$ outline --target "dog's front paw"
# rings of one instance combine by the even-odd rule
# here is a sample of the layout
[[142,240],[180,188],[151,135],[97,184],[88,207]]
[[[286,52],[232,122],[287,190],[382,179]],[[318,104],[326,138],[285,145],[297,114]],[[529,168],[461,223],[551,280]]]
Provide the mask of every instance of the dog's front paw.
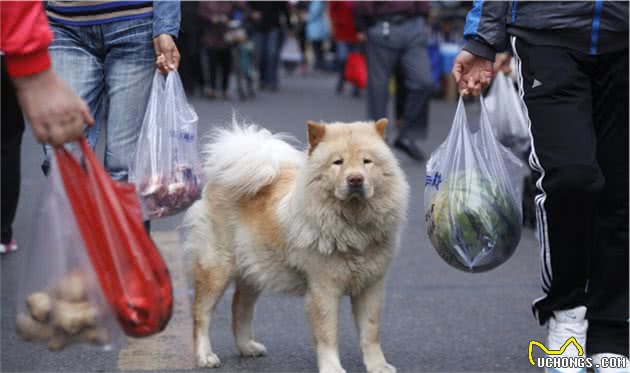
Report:
[[368,368],[368,373],[396,373],[397,371],[395,367],[386,362],[383,363],[383,364]]
[[266,355],[267,351],[264,345],[253,340],[251,340],[243,344],[237,346],[239,350],[241,355],[245,357],[257,357]]
[[220,366],[221,364],[220,360],[217,355],[211,352],[207,352],[209,353],[199,354],[197,356],[197,364],[199,367],[212,368],[216,368]]
[[322,367],[319,371],[319,373],[346,373],[346,371],[340,366],[328,366],[326,367]]

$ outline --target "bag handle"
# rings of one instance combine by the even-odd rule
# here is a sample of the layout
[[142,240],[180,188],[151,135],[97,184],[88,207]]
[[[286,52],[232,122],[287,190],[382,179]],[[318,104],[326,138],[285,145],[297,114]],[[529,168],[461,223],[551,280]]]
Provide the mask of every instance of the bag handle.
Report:
[[[465,108],[465,104],[463,100],[463,96],[460,96],[458,102],[456,110],[455,117],[459,120],[455,120],[450,132],[449,131],[449,136],[456,131],[466,131],[470,136],[471,132],[468,123],[467,116]],[[480,107],[480,117],[479,130],[485,134],[489,134],[491,136],[498,142],[491,127],[486,106],[484,97],[480,95],[479,97]]]
[[479,96],[480,108],[481,106],[480,115],[480,131],[482,131],[486,132],[491,136],[497,141],[499,140],[497,140],[491,127],[486,106],[484,97],[481,95]]

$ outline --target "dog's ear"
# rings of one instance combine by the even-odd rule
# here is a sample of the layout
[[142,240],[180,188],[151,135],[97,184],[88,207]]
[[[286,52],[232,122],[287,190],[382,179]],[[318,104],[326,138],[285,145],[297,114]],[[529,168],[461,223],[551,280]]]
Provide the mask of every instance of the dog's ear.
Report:
[[388,124],[388,119],[386,118],[382,118],[375,122],[375,128],[377,132],[383,139],[385,138],[386,128]]
[[317,123],[313,121],[307,121],[308,136],[309,150],[309,156],[321,141],[325,135],[326,129],[324,124]]

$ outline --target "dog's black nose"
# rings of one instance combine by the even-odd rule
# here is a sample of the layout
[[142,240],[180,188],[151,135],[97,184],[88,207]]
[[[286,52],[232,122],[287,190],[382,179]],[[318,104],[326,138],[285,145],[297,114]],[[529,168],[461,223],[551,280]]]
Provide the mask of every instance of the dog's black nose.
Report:
[[363,185],[364,179],[363,175],[359,174],[351,174],[347,176],[347,182],[350,187],[355,188],[360,187]]

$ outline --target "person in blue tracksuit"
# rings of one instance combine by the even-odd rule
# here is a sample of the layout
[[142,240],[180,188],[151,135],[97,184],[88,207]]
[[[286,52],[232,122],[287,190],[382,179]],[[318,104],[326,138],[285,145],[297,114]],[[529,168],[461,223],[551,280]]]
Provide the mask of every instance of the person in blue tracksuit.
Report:
[[[453,72],[461,93],[478,95],[494,75],[493,62],[497,53],[510,49],[516,61],[520,93],[526,105],[531,135],[530,167],[538,174],[536,203],[541,254],[542,297],[534,301],[533,310],[540,323],[548,326],[547,349],[558,349],[569,337],[575,337],[597,364],[612,356],[628,361],[628,169],[628,2],[597,2],[506,2],[474,1],[466,20],[465,32],[466,44],[456,59]],[[627,372],[628,368],[616,370],[599,367],[600,372]],[[577,350],[566,349],[565,355],[577,354]],[[561,371],[581,372],[583,368],[574,368]]]

